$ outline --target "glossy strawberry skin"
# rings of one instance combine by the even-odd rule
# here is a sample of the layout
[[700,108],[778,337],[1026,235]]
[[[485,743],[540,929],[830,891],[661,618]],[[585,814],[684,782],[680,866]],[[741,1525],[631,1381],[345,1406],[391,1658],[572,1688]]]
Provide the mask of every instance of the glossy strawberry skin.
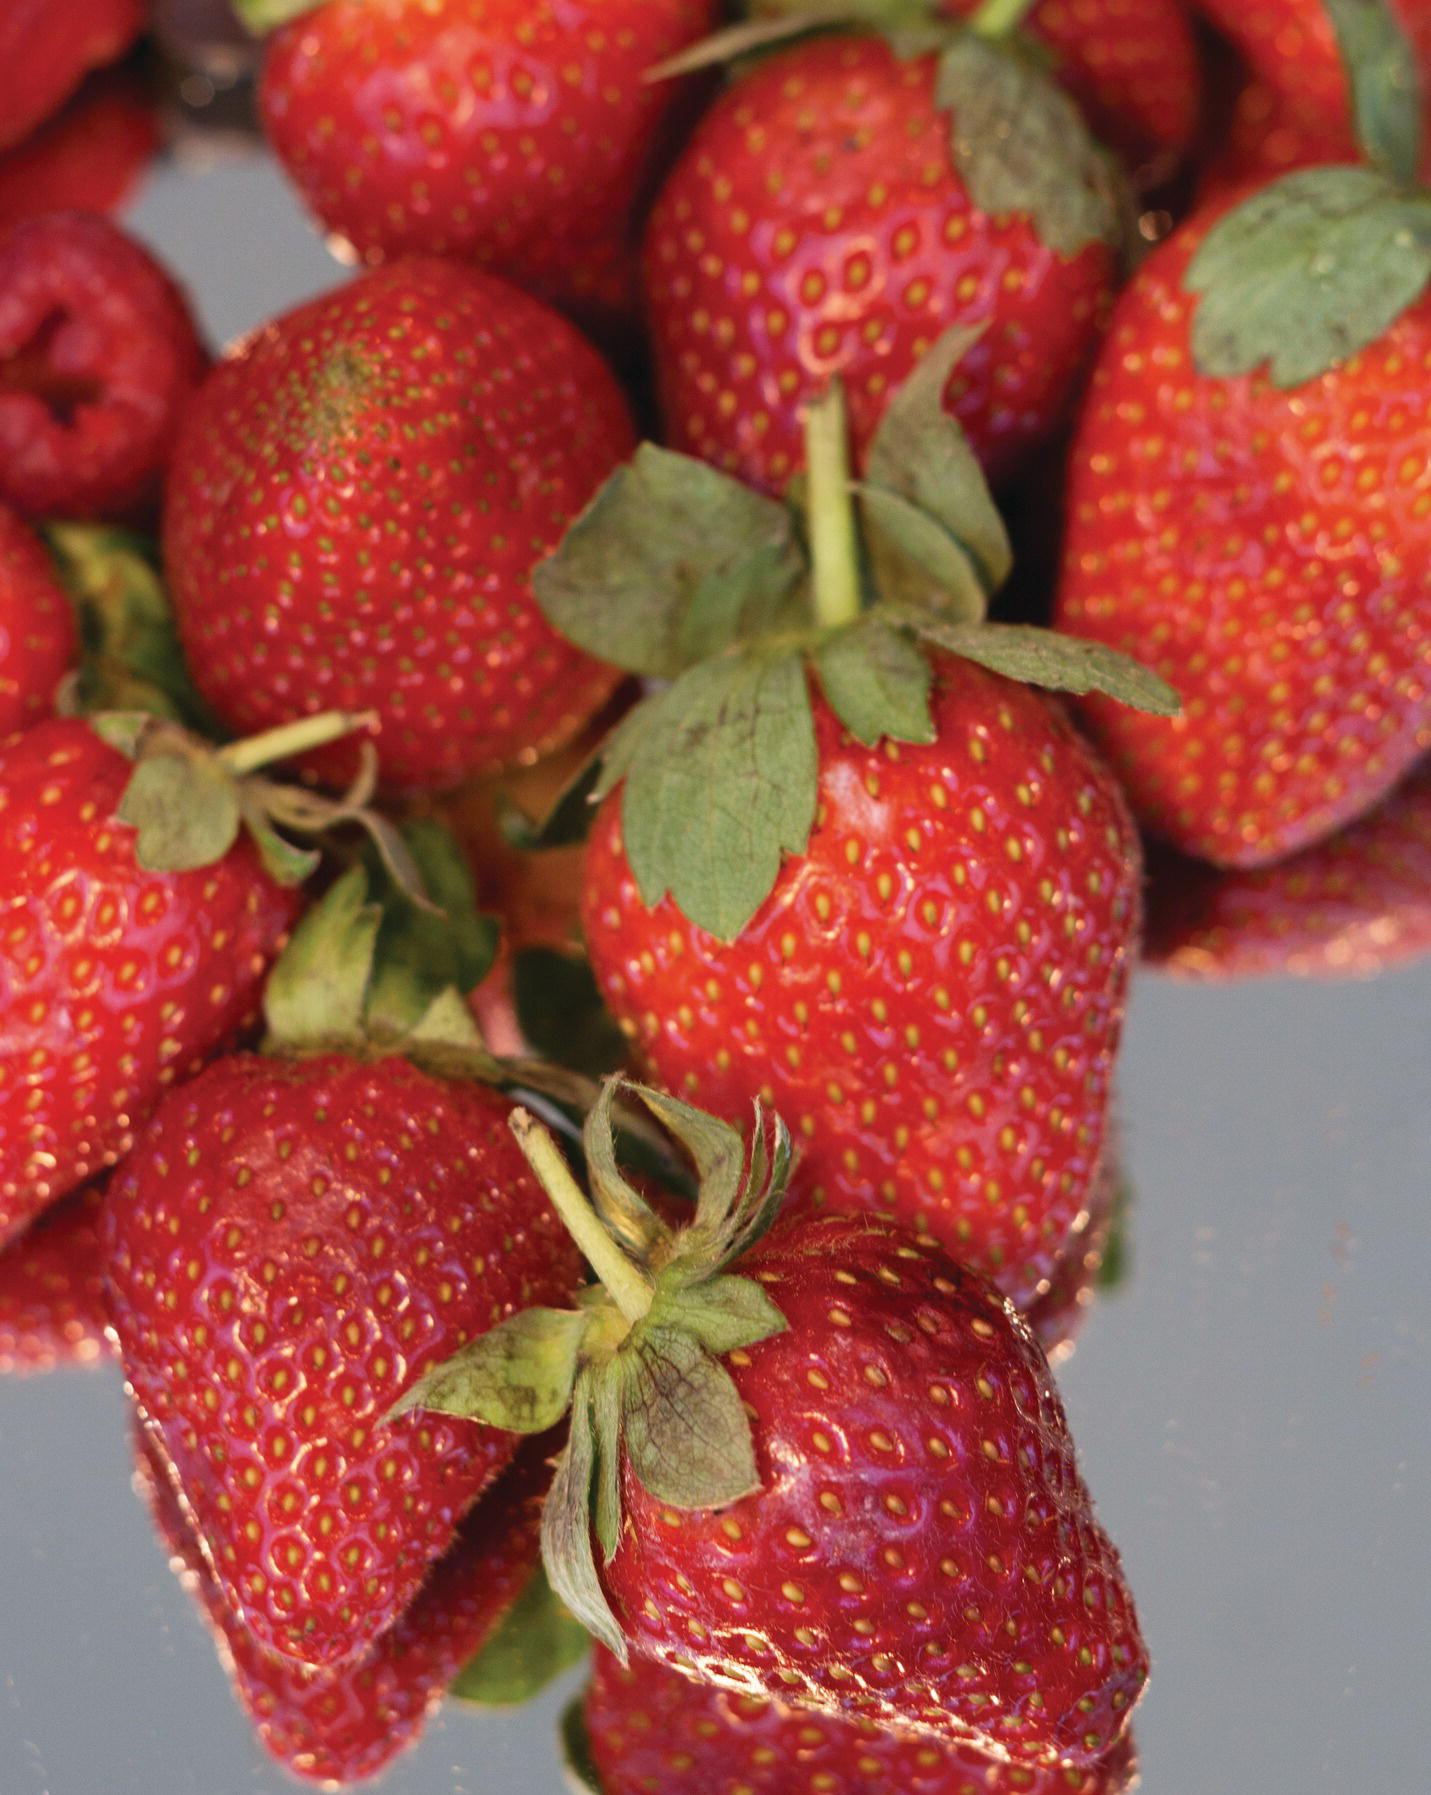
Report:
[[142,29],[145,13],[144,0],[7,0],[0,12],[0,149],[16,144],[60,106],[89,70],[114,61],[126,51]]
[[370,263],[412,253],[448,254],[472,261],[581,316],[631,310],[635,259],[618,253],[679,87],[644,81],[645,71],[714,27],[715,0],[441,0],[329,0],[272,34],[265,57],[260,101],[266,136],[312,212]]
[[74,613],[40,539],[14,510],[0,503],[0,738],[52,714],[59,683],[78,658],[79,635]]
[[134,1480],[171,1555],[171,1563],[202,1606],[240,1705],[267,1751],[292,1775],[334,1787],[374,1777],[416,1742],[451,1681],[500,1624],[538,1566],[541,1501],[551,1474],[541,1451],[524,1446],[516,1462],[466,1516],[450,1549],[440,1559],[410,1605],[367,1654],[352,1665],[324,1673],[266,1653],[229,1611],[190,1530],[165,1464],[140,1431]]
[[107,1314],[97,1229],[100,1188],[92,1183],[53,1206],[34,1226],[0,1252],[0,1375],[29,1375],[67,1366],[95,1365],[112,1356],[113,1346],[106,1332]]
[[0,940],[0,1243],[12,1238],[47,1205],[121,1157],[168,1085],[189,1076],[257,1018],[262,982],[298,913],[300,899],[270,879],[246,836],[213,866],[180,873],[148,872],[136,864],[133,829],[113,817],[133,767],[81,720],[54,718],[0,744],[0,886],[5,892],[5,928]]
[[1282,392],[1262,374],[1221,380],[1196,373],[1189,343],[1194,301],[1182,284],[1188,260],[1218,209],[1201,212],[1148,258],[1120,299],[1072,451],[1065,546],[1054,620],[1061,629],[1130,651],[1169,681],[1183,698],[1181,716],[1157,719],[1092,697],[1082,707],[1145,826],[1186,853],[1222,866],[1251,866],[1279,860],[1344,825],[1378,800],[1431,744],[1431,501],[1426,460],[1411,444],[1425,410],[1424,373],[1431,364],[1431,298],[1417,300],[1376,342],[1318,378]]
[[410,1602],[466,1512],[512,1457],[519,1436],[430,1415],[381,1421],[415,1374],[520,1307],[566,1300],[579,1279],[579,1259],[509,1134],[506,1102],[486,1089],[439,1080],[396,1058],[363,1063],[334,1054],[296,1062],[237,1054],[218,1061],[166,1102],[110,1186],[101,1225],[113,1314],[127,1378],[168,1459],[191,1523],[226,1601],[264,1650],[329,1669],[365,1654]]
[[714,101],[655,199],[643,250],[643,284],[666,441],[777,493],[802,463],[801,408],[838,373],[846,382],[857,458],[891,394],[940,334],[957,324],[986,326],[946,389],[946,400],[992,477],[1001,478],[1059,423],[1099,335],[1114,279],[1112,252],[1095,243],[1066,259],[1040,244],[1026,217],[994,219],[976,210],[949,157],[950,119],[933,105],[934,57],[900,61],[880,38],[827,35],[774,54]]
[[667,1508],[623,1469],[624,1528],[617,1551],[600,1575],[632,1649],[702,1679],[932,1735],[1027,1763],[1094,1763],[1117,1744],[1146,1679],[1147,1659],[1117,1554],[1093,1515],[1046,1360],[1029,1331],[991,1286],[926,1238],[868,1217],[788,1221],[740,1263],[742,1274],[758,1279],[786,1318],[786,1330],[724,1359],[750,1415],[761,1490],[718,1510]]
[[601,1795],[894,1795],[1102,1795],[1118,1795],[1136,1782],[1136,1760],[1129,1732],[1096,1766],[1045,1768],[997,1763],[977,1752],[897,1730],[880,1728],[771,1699],[700,1683],[635,1654],[624,1666],[607,1648],[597,1646],[582,1709],[591,1759],[599,1775]]
[[641,900],[622,847],[617,794],[601,808],[588,850],[582,921],[595,976],[646,1077],[739,1124],[761,1093],[792,1126],[815,1202],[840,1210],[875,1208],[926,1229],[1024,1305],[1040,1291],[1085,1201],[1100,1161],[1106,1102],[1140,919],[1138,842],[1115,785],[1056,710],[1034,692],[947,656],[937,662],[934,745],[861,745],[846,735],[818,694],[815,707],[820,779],[818,816],[805,853],[786,859],[771,895],[731,945],[691,925],[667,897],[650,909]]
[[[595,350],[551,308],[497,279],[437,258],[411,258],[376,269],[268,324],[215,370],[187,411],[166,497],[164,546],[181,636],[197,687],[223,721],[241,735],[327,708],[377,711],[381,774],[392,787],[436,789],[528,759],[574,734],[614,689],[618,675],[563,642],[540,615],[530,589],[530,572],[635,442],[626,398]],[[313,769],[340,777],[356,764],[347,745],[312,758]]]

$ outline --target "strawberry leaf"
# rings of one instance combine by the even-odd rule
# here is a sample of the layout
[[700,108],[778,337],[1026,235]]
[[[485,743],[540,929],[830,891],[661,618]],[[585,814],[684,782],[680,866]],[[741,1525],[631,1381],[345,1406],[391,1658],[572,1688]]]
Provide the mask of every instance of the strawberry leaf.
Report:
[[742,636],[778,627],[790,614],[787,602],[804,570],[804,557],[795,523],[785,507],[703,462],[647,442],[640,445],[632,461],[612,475],[553,552],[533,573],[534,590],[545,617],[563,636],[597,658],[643,676],[669,678]]
[[1093,241],[1116,245],[1122,235],[1115,163],[1094,141],[1075,103],[1056,86],[1036,60],[1011,43],[989,43],[971,32],[959,35],[940,55],[935,91],[936,104],[950,115],[952,159],[976,207],[995,218],[1014,213],[1029,215],[1041,241],[1057,254],[1070,258]]
[[177,872],[209,866],[223,857],[236,840],[243,820],[237,782],[211,755],[161,748],[139,759],[116,812],[120,820],[136,828],[135,855],[140,865],[150,870]]
[[850,627],[833,633],[821,641],[814,658],[824,695],[837,716],[857,740],[871,746],[885,736],[908,742],[932,742],[935,735],[929,700],[932,676],[926,659],[904,631],[876,608]]
[[633,1333],[629,1350],[633,1362],[623,1394],[624,1442],[633,1474],[654,1498],[685,1508],[718,1508],[760,1489],[748,1415],[730,1376],[685,1328],[646,1323]]
[[559,1723],[559,1740],[563,1778],[568,1789],[576,1795],[606,1795],[592,1754],[590,1738],[585,1718],[583,1698],[579,1695],[571,1700],[563,1710]]
[[448,988],[469,993],[490,970],[497,949],[498,927],[496,920],[479,912],[469,861],[456,840],[434,817],[407,820],[399,833],[429,903],[414,902],[406,882],[395,879],[380,862],[373,870],[383,882],[383,917],[368,998],[368,1022],[375,1028],[399,1033],[415,1025],[438,994]]
[[229,0],[237,18],[252,35],[260,36],[291,20],[316,9],[322,0]]
[[628,1254],[645,1255],[668,1233],[657,1214],[625,1179],[618,1165],[614,1113],[618,1092],[640,1094],[641,1087],[625,1087],[618,1079],[607,1079],[587,1113],[582,1127],[582,1141],[595,1207],[615,1239]]
[[647,1326],[677,1325],[692,1336],[708,1353],[718,1356],[746,1347],[785,1330],[785,1317],[757,1280],[729,1274],[718,1274],[693,1284],[681,1280],[678,1267],[671,1267],[668,1277],[658,1278]]
[[[624,1088],[627,1095],[639,1099],[678,1140],[695,1166],[698,1183],[695,1225],[713,1239],[718,1236],[740,1197],[746,1156],[745,1145],[738,1131],[726,1122],[649,1086],[629,1085]],[[595,1115],[585,1137],[594,1149],[598,1131],[605,1133],[608,1126],[604,1114]]]
[[621,1485],[621,1463],[624,1403],[632,1369],[632,1360],[622,1354],[592,1377],[591,1406],[595,1439],[595,1490],[592,1517],[596,1538],[608,1564],[619,1548],[622,1520]]
[[544,1571],[539,1567],[498,1627],[453,1681],[448,1693],[462,1701],[483,1708],[515,1707],[527,1702],[587,1656],[591,1638],[557,1598]]
[[469,1342],[410,1385],[384,1418],[389,1423],[419,1407],[484,1422],[517,1433],[541,1433],[561,1420],[571,1405],[581,1343],[589,1322],[585,1312],[533,1307],[506,1319]]
[[1404,188],[1416,182],[1421,133],[1421,96],[1414,54],[1404,31],[1387,0],[1323,0],[1346,73],[1357,140],[1368,158]]
[[307,910],[269,975],[264,992],[264,1011],[268,1032],[267,1045],[291,1051],[323,1050],[338,1042],[359,1040],[363,1037],[368,981],[382,918],[381,906],[369,900],[369,880],[361,867],[354,867],[336,881],[319,903]]
[[724,940],[733,939],[759,907],[775,882],[783,853],[802,851],[814,819],[817,785],[815,733],[804,666],[799,655],[744,651],[690,668],[669,689],[650,698],[621,725],[609,746],[600,789],[609,791],[623,776],[622,823],[626,851],[645,904],[654,906],[668,892],[689,919]]
[[926,641],[1016,681],[1069,694],[1104,693],[1135,709],[1163,716],[1176,716],[1182,707],[1173,688],[1142,664],[1102,644],[1032,626],[1008,624],[955,624],[911,613],[910,624]]
[[1377,339],[1431,281],[1431,195],[1403,193],[1381,170],[1329,166],[1298,170],[1259,190],[1216,222],[1198,247],[1184,276],[1187,289],[1201,296],[1191,324],[1194,362],[1201,374],[1225,378],[1247,374],[1266,364],[1273,385],[1289,389],[1315,378]]
[[593,1546],[591,1516],[597,1452],[591,1412],[591,1371],[585,1370],[578,1375],[573,1400],[568,1444],[558,1459],[554,1477],[542,1514],[542,1557],[554,1593],[581,1624],[625,1662],[627,1650],[623,1634],[601,1587]]
[[605,1005],[588,962],[579,954],[541,946],[523,949],[515,956],[512,975],[513,999],[521,1034],[537,1053],[591,1077],[600,1077],[617,1069],[627,1060],[627,1041]]

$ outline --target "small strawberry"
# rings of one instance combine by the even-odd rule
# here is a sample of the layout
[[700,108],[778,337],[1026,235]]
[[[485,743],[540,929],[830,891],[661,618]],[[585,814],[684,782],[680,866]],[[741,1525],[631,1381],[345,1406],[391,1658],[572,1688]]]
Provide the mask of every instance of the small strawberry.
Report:
[[17,143],[60,106],[88,71],[119,59],[139,34],[144,22],[146,0],[6,0],[0,11],[0,150]]
[[682,1141],[702,1175],[694,1223],[673,1235],[619,1173],[614,1157],[608,1085],[583,1130],[596,1207],[589,1206],[547,1134],[527,1116],[513,1122],[550,1195],[603,1280],[605,1296],[574,1312],[529,1310],[413,1385],[400,1404],[539,1428],[570,1404],[571,1432],[543,1516],[543,1551],[554,1589],[606,1645],[624,1656],[628,1648],[699,1679],[973,1747],[1006,1763],[1093,1765],[1117,1746],[1146,1677],[1147,1660],[1117,1554],[1093,1516],[1045,1358],[1024,1324],[988,1283],[927,1239],[868,1216],[792,1220],[771,1228],[788,1171],[789,1139],[778,1123],[767,1141],[758,1108],[752,1139],[656,1092],[631,1089]]
[[777,50],[728,87],[709,108],[655,200],[643,249],[644,287],[666,441],[779,494],[801,465],[800,408],[839,375],[848,387],[858,460],[890,395],[936,339],[956,323],[981,329],[945,395],[991,476],[1001,479],[1060,422],[1100,334],[1115,278],[1118,215],[1108,168],[1071,103],[1021,54],[950,22],[935,47],[903,55],[899,36],[820,34]]
[[0,502],[0,736],[5,736],[52,713],[60,683],[78,658],[79,636],[73,611],[41,540],[18,514]]
[[[413,258],[378,268],[268,324],[219,364],[187,410],[166,495],[163,542],[179,625],[196,684],[225,725],[242,733],[339,702],[377,713],[380,773],[395,788],[440,788],[529,759],[572,735],[604,704],[619,676],[559,640],[531,599],[530,571],[633,442],[626,398],[594,349],[554,311],[498,279],[436,258]],[[313,763],[330,775],[352,768],[344,748]]]
[[699,1683],[637,1655],[625,1662],[599,1645],[581,1707],[574,1777],[594,1795],[895,1795],[1101,1795],[1119,1795],[1137,1783],[1137,1762],[1130,1732],[1094,1766],[1045,1768],[1000,1763],[972,1750],[900,1730],[881,1728],[759,1696]]
[[645,71],[711,28],[717,0],[322,0],[240,0],[240,10],[258,27],[282,21],[267,42],[260,96],[265,133],[280,161],[325,230],[343,237],[368,263],[420,252],[469,259],[586,320],[632,314],[634,259],[629,250],[636,208],[662,146],[678,90],[644,81]]
[[99,1184],[89,1184],[50,1209],[36,1225],[0,1251],[0,1375],[35,1373],[61,1366],[96,1364],[112,1355],[113,1346],[106,1333],[107,1315],[97,1231],[97,1214],[101,1193]]
[[171,451],[180,407],[201,377],[207,359],[186,297],[144,245],[99,214],[64,212],[21,218],[0,232],[0,498],[29,516],[132,518],[152,505]]
[[1265,977],[1366,978],[1431,952],[1431,765],[1430,761],[1411,774],[1387,799],[1352,825],[1274,866],[1224,872],[1171,853],[1154,853],[1149,859],[1148,922],[1143,961],[1183,980],[1228,981]]

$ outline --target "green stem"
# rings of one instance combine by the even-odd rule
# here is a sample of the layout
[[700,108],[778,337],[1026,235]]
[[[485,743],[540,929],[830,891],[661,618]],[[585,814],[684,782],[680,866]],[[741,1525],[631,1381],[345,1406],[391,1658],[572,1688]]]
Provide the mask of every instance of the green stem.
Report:
[[377,721],[376,714],[328,711],[278,726],[224,747],[218,753],[218,758],[231,773],[240,776],[277,761],[288,759],[321,746],[352,732],[372,727]]
[[572,1174],[551,1133],[527,1111],[517,1107],[509,1117],[509,1125],[538,1180],[569,1231],[622,1315],[633,1324],[645,1316],[652,1301],[652,1288],[646,1277],[626,1256],[598,1218]]
[[829,629],[853,622],[862,608],[858,530],[850,480],[848,419],[842,382],[836,377],[822,396],[805,407],[804,428],[807,477],[807,520],[812,566],[812,603],[816,624]]
[[1008,36],[1019,27],[1038,0],[982,0],[982,3],[967,21],[968,29],[988,40],[996,40]]

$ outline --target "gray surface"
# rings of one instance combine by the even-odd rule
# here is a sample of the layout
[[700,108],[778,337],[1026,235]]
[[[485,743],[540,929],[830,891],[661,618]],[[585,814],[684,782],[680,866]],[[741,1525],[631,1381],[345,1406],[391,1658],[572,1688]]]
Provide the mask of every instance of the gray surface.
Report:
[[[1428,1198],[1431,1180],[1431,964],[1362,985],[1189,990],[1149,976],[1137,988],[1123,1060],[1121,1112],[1135,1191],[1129,1281],[1097,1309],[1061,1378],[1087,1475],[1130,1570],[1156,1666],[1139,1725],[1148,1795],[1324,1794],[1427,1786],[1422,1711],[1427,1683],[1431,1429],[1428,1425]],[[117,1377],[99,1372],[0,1386],[0,1795],[278,1795],[294,1787],[252,1742],[203,1629],[128,1487],[128,1453]],[[239,165],[153,183],[131,222],[191,284],[216,342],[340,277],[266,168]],[[386,1795],[503,1795],[559,1789],[551,1701],[510,1718],[451,1714],[380,1785]]]

